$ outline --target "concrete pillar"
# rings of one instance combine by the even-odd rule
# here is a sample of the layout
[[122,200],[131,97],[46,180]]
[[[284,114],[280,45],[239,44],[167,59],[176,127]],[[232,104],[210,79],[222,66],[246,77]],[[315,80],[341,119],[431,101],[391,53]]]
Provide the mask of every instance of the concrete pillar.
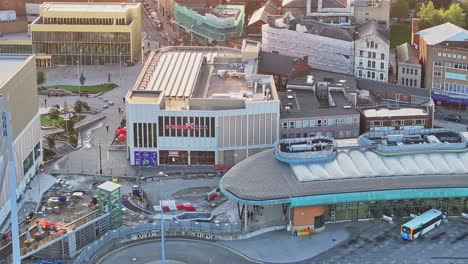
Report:
[[26,240],[25,242],[29,244],[29,243],[33,242],[32,241],[31,235],[29,229],[26,229]]
[[39,235],[41,235],[45,232],[42,230],[42,228],[39,222],[37,222],[36,225],[38,232]]
[[248,205],[246,204],[244,208],[244,228],[245,230],[243,231],[247,232],[248,230]]

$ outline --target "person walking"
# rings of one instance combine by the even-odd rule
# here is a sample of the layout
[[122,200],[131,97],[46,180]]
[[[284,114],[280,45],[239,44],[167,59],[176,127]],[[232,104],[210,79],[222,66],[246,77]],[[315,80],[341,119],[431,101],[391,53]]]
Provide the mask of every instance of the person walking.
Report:
[[118,109],[119,114],[121,114],[122,110],[119,106]]
[[125,97],[123,97],[122,100],[125,105]]
[[109,131],[109,125],[106,125],[106,129],[108,133]]
[[44,99],[44,107],[47,108],[47,99]]

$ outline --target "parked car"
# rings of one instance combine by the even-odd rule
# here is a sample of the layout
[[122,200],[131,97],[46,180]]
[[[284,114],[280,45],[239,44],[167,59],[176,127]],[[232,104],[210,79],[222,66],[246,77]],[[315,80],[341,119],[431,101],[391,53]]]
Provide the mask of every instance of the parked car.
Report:
[[462,117],[460,115],[456,114],[447,114],[449,115],[445,115],[444,120],[449,121],[457,122],[461,122],[462,121]]

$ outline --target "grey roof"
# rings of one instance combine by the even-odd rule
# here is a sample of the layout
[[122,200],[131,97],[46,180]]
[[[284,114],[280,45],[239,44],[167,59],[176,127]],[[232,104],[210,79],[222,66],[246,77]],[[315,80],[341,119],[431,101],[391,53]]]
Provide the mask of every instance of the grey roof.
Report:
[[[411,155],[404,155],[397,157],[381,157],[387,160],[390,165],[401,163],[395,170],[389,167],[393,176],[372,175],[368,177],[338,178],[300,182],[297,175],[303,172],[285,163],[275,160],[273,148],[256,154],[239,163],[226,173],[220,183],[221,188],[241,200],[260,201],[282,199],[293,197],[313,196],[317,195],[390,190],[407,189],[438,188],[457,188],[468,187],[468,171],[466,167],[463,174],[455,174],[439,173],[422,175],[418,173],[409,173],[401,168],[410,167],[416,158]],[[320,173],[326,170],[333,169],[330,164],[337,161],[319,163],[307,168],[308,164],[300,164],[311,174]],[[454,154],[421,154],[423,159],[430,160],[435,159],[443,161],[445,156]],[[467,159],[468,152],[454,155],[465,155],[463,159],[459,158],[456,162],[460,163]],[[454,160],[445,160],[448,164]],[[343,165],[351,164],[344,161]],[[357,168],[348,168],[352,171]],[[366,151],[353,150],[359,152]],[[372,164],[369,159],[367,162]]]
[[379,23],[376,20],[372,19],[363,24],[358,27],[358,38],[360,39],[365,38],[365,37],[370,35],[374,35],[379,38],[383,41],[388,44],[389,42],[389,31],[386,27],[386,26]]
[[263,21],[261,22],[266,23],[268,22],[268,17],[271,16],[276,16],[281,14],[279,7],[278,7],[274,1],[270,0],[269,0],[260,8],[253,13],[248,23],[249,26],[259,21]]
[[396,93],[406,95],[421,97],[430,98],[430,90],[423,88],[416,88],[394,84],[363,79],[357,79],[357,85],[358,89],[364,90],[375,91],[380,91]]
[[348,29],[343,29],[314,20],[303,20],[302,19],[301,24],[307,27],[308,33],[325,37],[341,40],[351,42],[353,41],[353,37],[351,33]]
[[396,54],[398,62],[404,63],[419,64],[419,60],[417,51],[415,47],[408,43],[404,43],[396,48]]
[[0,55],[0,87],[1,88],[4,83],[14,76],[14,75],[22,66],[25,62],[27,60],[28,56],[16,55],[8,56],[4,55]]
[[468,30],[462,28],[451,23],[448,22],[443,24],[417,32],[417,34],[424,38],[425,41],[430,45],[435,45],[447,41],[467,41],[468,37]]
[[332,83],[339,83],[343,84],[343,88],[345,88],[346,92],[355,92],[357,87],[356,83],[356,79],[354,76],[326,71],[314,69],[312,69],[307,72],[298,75],[293,78],[288,78],[288,85],[309,86],[312,85],[307,82],[308,76],[313,76],[314,81],[326,81]]
[[325,8],[346,8],[347,4],[347,0],[323,0],[322,3],[322,7]]
[[294,68],[296,64],[297,58],[284,55],[277,53],[261,51],[259,55],[259,73],[268,73],[286,75],[290,74]]
[[306,8],[307,4],[307,0],[283,0],[281,5],[282,7],[291,8]]
[[[345,115],[357,115],[360,113],[354,107],[348,108],[344,108],[344,106],[351,106],[351,102],[346,98],[343,92],[333,91],[329,93],[335,103],[335,106],[330,106],[324,105],[318,100],[315,92],[311,90],[297,89],[292,89],[291,93],[279,93],[282,108],[287,105],[291,106],[291,111],[281,111],[280,115],[280,119],[308,117],[325,117]],[[288,95],[293,95],[294,99],[288,99]]]

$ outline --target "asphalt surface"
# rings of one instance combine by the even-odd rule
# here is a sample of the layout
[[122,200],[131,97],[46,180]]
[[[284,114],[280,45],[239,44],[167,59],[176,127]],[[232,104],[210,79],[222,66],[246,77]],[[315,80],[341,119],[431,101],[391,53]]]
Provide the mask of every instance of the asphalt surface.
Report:
[[452,111],[444,109],[437,109],[434,114],[434,119],[437,120],[444,120],[445,116],[452,113],[461,115],[462,119],[461,122],[458,122],[448,121],[446,122],[456,123],[462,125],[468,125],[468,115],[463,112]]
[[[166,240],[166,260],[171,260],[191,264],[227,264],[258,263],[248,259],[242,255],[232,250],[212,243],[187,240]],[[129,245],[128,247],[120,248],[110,253],[97,262],[99,264],[106,264],[125,263],[140,264],[153,263],[157,260],[161,260],[161,245],[158,240]]]

